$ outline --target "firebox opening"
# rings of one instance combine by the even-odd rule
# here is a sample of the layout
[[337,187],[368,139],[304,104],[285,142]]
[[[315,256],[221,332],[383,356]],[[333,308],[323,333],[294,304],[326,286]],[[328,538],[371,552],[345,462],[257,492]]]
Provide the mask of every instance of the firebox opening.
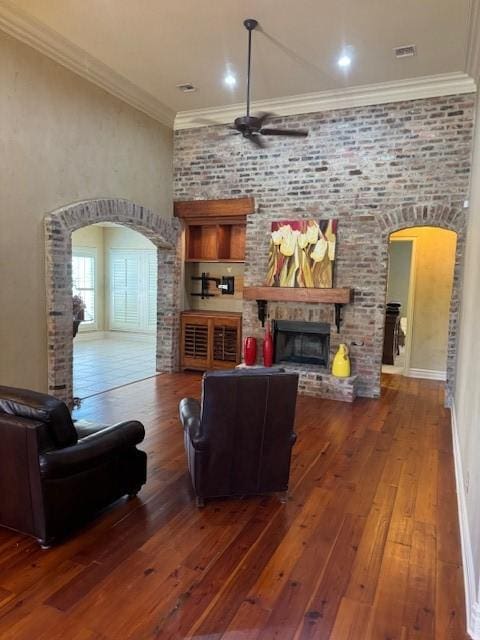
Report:
[[280,320],[273,322],[274,352],[276,363],[294,363],[311,364],[323,367],[328,367],[329,361],[330,327],[328,323],[289,321]]

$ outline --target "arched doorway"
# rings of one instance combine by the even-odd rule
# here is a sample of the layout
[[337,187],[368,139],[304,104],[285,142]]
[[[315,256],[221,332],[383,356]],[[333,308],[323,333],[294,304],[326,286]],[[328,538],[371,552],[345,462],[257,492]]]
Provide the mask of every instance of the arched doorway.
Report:
[[174,219],[162,217],[147,208],[122,199],[99,199],[73,204],[45,216],[47,314],[48,344],[48,392],[70,404],[72,400],[72,372],[73,360],[72,337],[72,256],[71,235],[73,231],[97,222],[112,222],[126,226],[146,236],[157,248],[158,273],[157,284],[157,330],[156,365],[157,371],[176,371],[178,366],[178,332],[180,297],[179,285],[181,264],[180,253],[180,230],[178,222]]
[[157,283],[158,277],[157,248],[147,237],[130,228],[111,222],[100,222],[72,231],[72,280],[75,305],[73,352],[73,397],[79,400],[156,375]]
[[389,238],[392,233],[405,229],[419,227],[436,227],[456,232],[457,236],[449,316],[447,354],[446,361],[446,405],[450,404],[455,381],[457,334],[461,278],[464,254],[466,221],[465,212],[463,208],[440,205],[412,206],[395,209],[386,217],[382,220],[381,243],[381,285],[383,293],[383,303],[379,309],[377,328],[377,357],[378,367],[380,372],[381,365],[385,324],[385,304],[387,293],[388,255]]
[[396,231],[390,235],[386,317],[382,372],[437,380],[445,380],[448,343],[448,329],[457,236],[453,231],[437,227],[417,226]]

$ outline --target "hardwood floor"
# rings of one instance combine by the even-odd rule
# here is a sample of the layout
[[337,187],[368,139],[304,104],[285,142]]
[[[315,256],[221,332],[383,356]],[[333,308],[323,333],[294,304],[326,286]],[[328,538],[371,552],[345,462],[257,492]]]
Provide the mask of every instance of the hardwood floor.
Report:
[[442,406],[442,384],[386,375],[381,400],[359,399],[353,404],[299,397],[296,426],[298,437],[292,462],[290,498],[286,506],[273,497],[212,501],[201,511],[195,507],[185,463],[182,433],[176,413],[180,397],[199,394],[200,378],[197,374],[164,375],[87,399],[77,417],[107,422],[137,417],[146,424],[147,436],[143,445],[149,456],[149,481],[136,500],[118,502],[95,521],[60,546],[43,552],[33,540],[0,528],[0,638],[20,640],[228,639],[343,640],[465,640],[464,602],[449,414]]

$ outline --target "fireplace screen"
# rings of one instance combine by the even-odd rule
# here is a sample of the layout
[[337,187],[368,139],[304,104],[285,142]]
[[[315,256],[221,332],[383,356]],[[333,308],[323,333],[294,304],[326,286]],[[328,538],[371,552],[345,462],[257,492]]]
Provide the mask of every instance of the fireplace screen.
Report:
[[326,323],[287,321],[273,321],[274,346],[276,363],[300,363],[317,365],[323,367],[328,367],[329,361],[330,324]]

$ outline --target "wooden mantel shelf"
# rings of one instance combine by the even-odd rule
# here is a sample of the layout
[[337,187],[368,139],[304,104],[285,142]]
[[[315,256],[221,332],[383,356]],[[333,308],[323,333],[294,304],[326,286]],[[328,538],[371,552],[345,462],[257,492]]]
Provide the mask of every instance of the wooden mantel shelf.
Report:
[[317,288],[272,287],[265,287],[245,287],[243,290],[243,298],[249,300],[281,301],[290,302],[319,303],[336,304],[347,304],[353,301],[353,290],[350,288],[327,288],[323,289]]

